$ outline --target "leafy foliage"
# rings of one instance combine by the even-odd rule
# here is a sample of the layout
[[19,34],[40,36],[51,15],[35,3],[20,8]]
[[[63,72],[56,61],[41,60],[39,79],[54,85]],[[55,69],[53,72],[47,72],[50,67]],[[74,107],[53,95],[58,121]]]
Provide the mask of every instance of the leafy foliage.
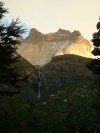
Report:
[[[94,74],[96,74],[96,75],[100,76],[100,71],[99,70],[100,70],[100,57],[99,56],[100,56],[100,21],[97,23],[97,29],[98,31],[93,34],[93,39],[92,39],[93,45],[94,45],[94,50],[92,51],[93,55],[97,56],[97,58],[92,60],[91,63],[88,66],[89,69],[92,70]],[[99,19],[100,20],[100,19]]]
[[13,20],[12,21],[10,24],[2,24],[2,22],[1,21],[5,14],[6,13],[8,13],[7,9],[4,8],[4,3],[2,2],[0,2],[0,83],[7,83],[14,84],[16,83],[18,79],[18,75],[15,71],[15,69],[12,64],[16,62],[17,60],[18,62],[18,53],[17,55],[16,50],[18,46],[20,43],[20,41],[16,38],[23,36],[21,35],[25,32],[25,28],[24,30],[23,25],[21,25],[19,19]]
[[0,2],[0,19],[2,19],[3,18],[5,13],[8,13],[7,9],[6,9],[2,6],[4,6],[4,3],[2,2]]

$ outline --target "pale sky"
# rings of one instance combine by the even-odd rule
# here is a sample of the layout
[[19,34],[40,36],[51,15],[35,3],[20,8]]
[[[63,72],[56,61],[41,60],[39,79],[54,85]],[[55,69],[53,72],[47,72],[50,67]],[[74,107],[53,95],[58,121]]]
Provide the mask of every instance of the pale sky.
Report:
[[96,31],[96,25],[99,20],[100,12],[100,0],[3,0],[4,3],[5,1],[5,7],[9,9],[9,13],[10,14],[6,15],[8,19],[10,19],[18,17],[30,28],[35,28],[39,30],[40,32],[44,33],[55,32],[60,28],[72,31],[77,30],[79,30],[84,37],[89,40],[93,39],[92,38],[92,34]]

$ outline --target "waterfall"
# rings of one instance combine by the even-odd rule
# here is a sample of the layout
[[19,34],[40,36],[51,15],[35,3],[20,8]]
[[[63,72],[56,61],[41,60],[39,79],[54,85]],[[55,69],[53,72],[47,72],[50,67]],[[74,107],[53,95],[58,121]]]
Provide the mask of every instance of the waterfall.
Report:
[[36,65],[35,68],[37,73],[38,79],[38,89],[37,98],[40,99],[41,95],[42,82],[41,74],[41,70],[42,66],[38,65]]
[[41,85],[42,87],[41,80],[41,71],[39,69],[38,74],[38,79],[39,77],[38,86],[39,86],[38,93],[38,97],[40,100],[41,94]]

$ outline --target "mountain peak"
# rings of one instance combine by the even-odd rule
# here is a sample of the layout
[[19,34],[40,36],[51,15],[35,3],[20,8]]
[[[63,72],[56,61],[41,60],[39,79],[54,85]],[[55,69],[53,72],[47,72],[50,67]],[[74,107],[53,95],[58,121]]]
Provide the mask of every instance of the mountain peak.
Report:
[[79,31],[75,30],[71,33],[77,36],[81,36],[81,33]]
[[66,34],[71,33],[70,31],[63,29],[60,28],[57,32],[58,33]]
[[30,29],[29,35],[24,41],[28,43],[33,42],[37,42],[41,40],[43,36],[44,35],[35,28],[31,28],[33,29]]
[[30,30],[29,36],[32,35],[42,34],[41,35],[43,34],[38,30],[35,28],[33,28],[31,29]]
[[84,38],[79,31],[75,31],[71,32],[67,30],[61,29],[61,28],[56,32],[52,33],[44,34],[40,32],[37,29],[33,28],[30,31],[29,36],[25,39],[23,39],[23,43],[18,50],[18,53],[32,64],[35,65],[41,65],[41,66],[45,64],[50,61],[52,57],[60,55],[69,54],[73,54],[82,56],[87,57],[92,57],[91,51],[91,47],[90,43],[86,40]]

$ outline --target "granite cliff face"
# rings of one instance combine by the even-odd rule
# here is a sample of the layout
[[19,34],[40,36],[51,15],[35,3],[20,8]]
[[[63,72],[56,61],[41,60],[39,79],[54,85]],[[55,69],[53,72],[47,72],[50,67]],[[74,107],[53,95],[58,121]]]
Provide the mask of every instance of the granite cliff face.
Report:
[[57,55],[72,54],[77,55],[88,58],[93,58],[93,56],[91,52],[91,47],[92,49],[91,45],[88,40],[85,39],[80,35],[74,42],[67,47],[62,48],[64,47],[62,47],[59,49],[55,55],[57,56]]
[[25,39],[22,40],[22,44],[23,45],[19,46],[18,53],[27,60],[27,61],[36,66],[38,65],[42,66],[49,62],[52,58],[52,57],[60,55],[68,54],[72,54],[79,55],[85,57],[91,58],[94,56],[91,53],[91,46],[89,42],[90,41],[85,40],[82,36],[79,31],[69,32],[71,31],[60,29],[56,32],[54,33],[44,34],[38,31],[38,30],[34,28],[30,30],[29,36]]

